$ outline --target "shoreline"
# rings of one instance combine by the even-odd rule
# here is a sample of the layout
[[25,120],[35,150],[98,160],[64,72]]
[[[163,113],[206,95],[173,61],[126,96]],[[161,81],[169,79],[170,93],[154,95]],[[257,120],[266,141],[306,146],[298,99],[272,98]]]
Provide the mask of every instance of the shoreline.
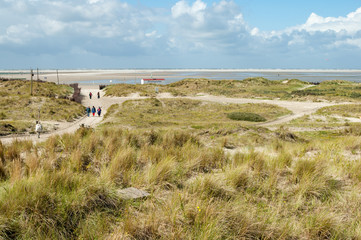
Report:
[[[39,70],[39,76],[35,69],[33,79],[57,83],[66,84],[75,83],[93,85],[97,82],[97,84],[104,84],[107,80],[109,84],[122,83],[140,83],[140,79],[153,77],[156,78],[165,78],[164,84],[175,82],[188,78],[206,78],[212,80],[241,80],[252,77],[263,77],[272,80],[297,79],[308,82],[321,82],[327,80],[344,80],[356,82],[361,82],[361,70],[348,70],[344,69],[340,70],[332,69],[328,70],[324,69],[238,69],[117,69],[92,69],[88,70],[82,69],[71,69],[67,70],[43,70]],[[16,79],[31,80],[30,70],[0,70],[0,78]]]

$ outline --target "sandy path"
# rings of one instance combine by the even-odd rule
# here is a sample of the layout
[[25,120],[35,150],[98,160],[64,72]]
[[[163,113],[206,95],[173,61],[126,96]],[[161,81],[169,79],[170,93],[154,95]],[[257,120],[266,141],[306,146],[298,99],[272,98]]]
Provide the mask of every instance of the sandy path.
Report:
[[[21,140],[30,140],[36,142],[44,141],[54,135],[60,135],[66,133],[73,133],[83,124],[86,126],[94,127],[102,121],[104,115],[109,107],[114,104],[121,104],[126,100],[144,99],[148,97],[141,97],[137,94],[133,94],[128,97],[106,97],[103,91],[99,91],[98,86],[81,86],[82,104],[85,106],[94,106],[98,109],[99,105],[102,109],[102,117],[87,117],[85,116],[73,122],[69,123],[59,122],[59,130],[45,134],[42,134],[40,139],[33,135],[15,137],[13,136],[1,138],[2,143],[10,143],[16,139]],[[342,103],[312,102],[282,101],[280,100],[265,100],[257,99],[235,98],[231,98],[219,96],[213,96],[204,94],[204,95],[192,97],[183,97],[189,99],[222,103],[234,103],[238,104],[251,103],[263,103],[272,104],[289,109],[293,114],[281,117],[273,121],[257,124],[257,126],[272,126],[284,123],[303,116],[314,113],[320,108],[340,104],[344,104]],[[182,98],[180,97],[174,97],[171,95],[166,93],[158,94],[158,98]],[[98,90],[101,94],[100,100],[96,97]],[[93,98],[89,100],[89,92],[93,92]]]
[[[73,133],[83,124],[86,126],[94,127],[102,121],[103,117],[106,112],[106,109],[102,109],[101,117],[96,116],[94,117],[88,117],[84,116],[72,122],[57,122],[58,130],[43,134],[42,133],[39,139],[36,134],[28,135],[13,136],[5,137],[1,137],[1,141],[4,145],[10,143],[15,140],[29,140],[35,142],[41,142],[47,140],[51,136],[57,135],[61,135],[67,133]],[[103,91],[99,91],[101,95],[101,99],[97,99],[96,94],[98,91],[97,85],[96,87],[86,89],[82,89],[81,93],[82,97],[82,104],[85,106],[90,106],[90,107],[94,106],[97,108],[104,105],[102,96],[103,97],[104,93]],[[88,96],[90,91],[92,91],[94,95],[91,101]],[[107,106],[109,104],[104,104]],[[108,102],[110,101],[105,101]]]
[[188,97],[191,99],[209,101],[221,103],[234,103],[238,104],[251,103],[264,103],[276,105],[287,109],[293,112],[293,114],[284,116],[277,119],[273,121],[257,124],[259,126],[267,126],[281,124],[303,116],[309,114],[315,113],[318,109],[329,106],[336,105],[335,103],[317,102],[301,102],[293,101],[271,100],[252,99],[240,98],[230,98],[218,96],[203,95],[205,96],[192,97]]
[[[216,102],[219,103],[234,103],[238,104],[251,103],[263,103],[272,104],[289,109],[293,113],[289,115],[281,117],[273,121],[257,124],[259,126],[270,126],[284,123],[303,116],[311,114],[317,111],[318,109],[329,106],[336,105],[336,103],[332,103],[324,102],[301,102],[293,101],[271,100],[252,99],[242,98],[231,98],[219,96],[214,96],[205,94],[201,96],[191,97],[183,97],[186,98],[196,100]],[[120,104],[127,100],[144,99],[147,97],[141,97],[137,94],[132,94],[128,97],[103,97],[102,101],[103,107],[105,110],[113,104]],[[182,98],[180,97],[175,97],[168,93],[162,93],[158,95],[158,98]],[[343,103],[337,103],[338,104],[345,104]]]

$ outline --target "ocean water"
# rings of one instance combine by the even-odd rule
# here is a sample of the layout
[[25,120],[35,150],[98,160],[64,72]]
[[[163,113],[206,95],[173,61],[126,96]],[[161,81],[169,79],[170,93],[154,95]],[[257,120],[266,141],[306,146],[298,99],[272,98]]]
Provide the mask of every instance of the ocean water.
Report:
[[[294,79],[298,79],[303,81],[312,82],[320,82],[328,80],[344,80],[356,82],[361,82],[361,71],[339,72],[301,72],[303,71],[297,72],[261,72],[250,72],[237,71],[233,72],[185,72],[181,73],[183,78],[187,78],[202,77],[215,80],[230,79],[241,80],[252,77],[263,77],[272,80]],[[176,78],[176,81],[181,80],[180,78],[170,76],[169,81],[173,82]]]
[[[160,70],[154,70],[154,74],[152,76],[155,78],[162,78],[166,79],[158,84],[167,84],[179,81],[186,78],[205,78],[213,80],[227,80],[231,79],[236,80],[241,80],[252,77],[263,77],[272,80],[297,79],[309,82],[320,82],[328,80],[344,80],[356,82],[361,82],[361,71],[314,71],[316,72],[310,71],[271,71],[224,71],[220,70],[214,71],[210,70],[210,71],[179,70],[167,72],[163,72]],[[140,78],[134,78],[132,79],[103,79],[87,81],[81,81],[85,84],[97,84],[95,85],[104,84],[115,84],[122,83],[135,84],[140,83]]]

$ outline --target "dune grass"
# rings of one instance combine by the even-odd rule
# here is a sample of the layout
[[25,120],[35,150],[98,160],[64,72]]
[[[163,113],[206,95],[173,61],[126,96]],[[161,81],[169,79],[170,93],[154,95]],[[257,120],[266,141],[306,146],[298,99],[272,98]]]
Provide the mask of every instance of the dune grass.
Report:
[[72,93],[72,89],[68,86],[45,82],[38,82],[34,81],[33,86],[33,96],[30,95],[30,81],[12,80],[7,81],[3,80],[0,80],[0,104],[2,107],[0,110],[0,134],[4,135],[14,133],[26,132],[31,131],[31,127],[33,127],[35,122],[40,116],[40,120],[45,121],[49,120],[58,121],[72,121],[80,116],[84,115],[84,107],[77,103],[68,100],[67,97]]
[[[51,97],[61,98],[65,98],[71,94],[73,90],[67,85],[56,85],[55,83],[39,81],[33,81],[33,96]],[[23,80],[0,80],[0,96],[4,97],[9,96],[16,96],[20,95],[25,96],[30,96],[31,91],[31,81]]]
[[263,117],[259,115],[254,113],[244,112],[232,112],[228,114],[227,117],[233,120],[243,121],[258,122],[263,122],[267,120]]
[[153,97],[156,96],[155,88],[158,88],[159,93],[168,92],[176,96],[186,96],[195,95],[199,93],[205,93],[213,95],[219,95],[231,97],[253,97],[276,98],[287,98],[291,92],[309,85],[308,83],[293,79],[294,80],[271,81],[264,78],[250,78],[242,81],[238,80],[220,80],[198,79],[186,79],[166,85],[152,84],[139,85],[125,84],[120,84],[108,86],[106,90],[106,94],[112,96],[126,96],[132,93],[138,92],[142,96],[149,96]]
[[361,101],[361,84],[353,82],[340,80],[333,80],[331,81],[326,81],[322,82],[318,85],[313,87],[300,90],[294,90],[291,94],[298,97],[310,99],[314,100],[323,99],[332,100],[336,100]]
[[[342,136],[325,140],[292,141],[284,140],[271,132],[254,129],[245,130],[242,136],[231,134],[213,138],[194,133],[190,130],[128,130],[121,128],[105,126],[98,130],[80,129],[76,133],[54,137],[39,145],[34,145],[30,142],[16,142],[10,145],[0,146],[0,239],[41,239],[49,238],[62,239],[254,239],[360,239],[359,185],[361,178],[359,173],[361,144],[359,136]],[[243,143],[243,149],[229,154],[222,146],[223,137],[235,142],[241,138],[250,139],[257,132],[261,133],[266,141]],[[116,190],[131,186],[148,191],[152,195],[144,200],[122,200]],[[208,141],[215,141],[211,147]]]
[[[74,133],[51,137],[43,143],[35,144],[29,141],[15,141],[7,146],[0,143],[0,239],[361,239],[360,206],[361,127],[356,124],[350,124],[339,130],[330,132],[294,133],[284,126],[274,131],[242,121],[230,120],[226,114],[234,112],[248,112],[258,114],[268,120],[290,113],[286,109],[264,104],[220,104],[184,99],[151,99],[127,101],[121,106],[115,104],[108,110],[105,123],[96,129],[81,128]],[[144,199],[124,200],[117,191],[127,187],[135,187],[149,192],[150,196]],[[329,112],[344,110],[330,108]]]
[[268,98],[293,99],[302,101],[307,100],[319,101],[320,100],[335,100],[340,101],[344,100],[353,101],[360,101],[361,95],[361,84],[353,82],[337,80],[325,81],[318,85],[314,85],[295,79],[289,79],[273,81],[259,77],[254,78],[249,78],[242,80],[221,80],[199,79],[186,79],[173,83],[165,85],[153,84],[138,85],[128,84],[119,84],[106,87],[106,94],[110,96],[118,96],[125,97],[132,93],[138,93],[142,96],[156,97],[155,87],[161,93],[168,92],[176,96],[193,96],[202,93],[220,96],[251,98]]
[[346,104],[338,105],[327,107],[320,109],[316,112],[316,114],[323,115],[336,115],[346,117],[351,117],[360,118],[361,116],[361,103],[357,103],[359,104]]
[[[291,112],[287,109],[268,104],[223,104],[186,99],[163,99],[149,98],[151,99],[133,100],[129,100],[123,103],[122,106],[117,105],[113,106],[109,109],[105,117],[110,122],[120,123],[127,126],[147,128],[148,127],[176,127],[180,128],[184,127],[205,128],[212,126],[217,127],[229,125],[230,126],[239,126],[239,121],[228,118],[227,114],[234,112],[251,112],[260,115],[265,120],[271,120]],[[249,119],[242,119],[245,121],[249,121]]]

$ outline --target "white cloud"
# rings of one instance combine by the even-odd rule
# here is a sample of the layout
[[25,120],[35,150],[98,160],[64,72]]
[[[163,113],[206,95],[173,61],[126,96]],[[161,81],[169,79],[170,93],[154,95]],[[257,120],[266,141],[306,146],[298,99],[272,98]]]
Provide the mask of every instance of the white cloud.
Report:
[[145,36],[149,38],[154,37],[157,35],[157,31],[154,30],[154,31],[147,33],[145,33]]
[[91,4],[95,4],[103,1],[101,0],[89,0],[87,1]]
[[285,52],[299,54],[305,54],[306,52],[314,54],[318,53],[322,54],[325,52],[335,51],[341,48],[353,47],[361,51],[361,8],[360,8],[344,17],[324,17],[320,16],[315,13],[311,13],[309,17],[305,23],[301,25],[295,26],[279,31],[262,32],[255,30],[251,32],[254,44],[257,44],[261,47],[270,47],[279,52]]
[[39,15],[36,20],[39,24],[41,31],[42,32],[46,35],[53,35],[64,30],[66,28],[67,24],[63,22],[49,18],[50,17]]
[[170,36],[169,47],[173,49],[173,50],[197,52],[208,51],[218,51],[222,52],[235,51],[229,48],[241,48],[248,44],[246,39],[249,38],[251,29],[247,25],[244,20],[242,14],[239,10],[237,5],[232,1],[227,1],[223,0],[217,3],[213,3],[211,6],[207,6],[202,0],[198,0],[190,4],[183,0],[176,3],[172,8],[172,14],[173,20],[170,26]]
[[338,48],[343,46],[346,45],[355,46],[359,48],[360,50],[361,48],[361,38],[357,38],[359,39],[349,39],[337,41],[334,44],[334,46]]
[[194,20],[192,24],[197,27],[201,26],[204,22],[204,17],[207,6],[205,3],[200,0],[195,1],[191,7],[185,0],[181,0],[183,1],[178,2],[173,6],[171,10],[173,19],[174,18],[186,17],[190,17]]
[[251,35],[254,36],[258,35],[260,31],[259,30],[258,28],[253,28],[251,31]]
[[346,32],[348,34],[353,34],[361,30],[361,8],[359,8],[354,12],[352,12],[345,17],[324,17],[320,16],[315,13],[312,13],[307,20],[305,24],[291,28],[289,30],[304,30],[310,32],[320,31],[322,32],[329,31],[333,31],[338,33],[342,32]]
[[[7,1],[0,10],[0,50],[10,44],[27,44],[33,48],[33,51],[43,45],[52,46],[54,50],[64,51],[63,47],[58,47],[67,43],[69,49],[79,49],[83,48],[87,52],[95,51],[101,43],[99,42],[106,40],[112,42],[111,46],[121,48],[128,42],[141,45],[152,36],[148,35],[154,31],[153,27],[154,22],[151,16],[155,15],[152,9],[137,9],[125,2],[120,2],[117,0],[69,0],[65,1],[61,0],[54,0],[30,1],[19,0],[15,1]],[[116,53],[119,49],[114,50]]]

